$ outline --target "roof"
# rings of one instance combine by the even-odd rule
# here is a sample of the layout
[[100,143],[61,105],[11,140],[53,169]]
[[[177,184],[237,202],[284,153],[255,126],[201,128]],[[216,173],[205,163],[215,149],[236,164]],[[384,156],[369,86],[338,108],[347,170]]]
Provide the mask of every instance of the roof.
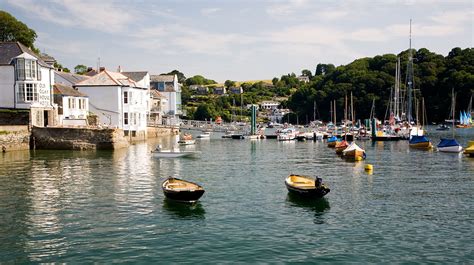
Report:
[[64,72],[55,71],[55,75],[61,76],[64,79],[73,84],[75,84],[90,78],[89,76],[82,75],[70,73]]
[[176,75],[151,75],[150,78],[151,82],[174,82],[175,76]]
[[19,42],[0,42],[0,64],[7,65],[5,64],[10,64],[12,59],[24,53],[26,53],[36,58],[38,62],[38,64],[42,66],[43,67],[52,68],[54,68],[42,60],[39,56],[30,49],[24,45]]
[[145,71],[140,71],[136,72],[122,72],[120,73],[128,77],[134,81],[137,82],[143,80],[143,78],[149,73]]
[[56,84],[53,86],[54,90],[54,95],[72,96],[77,97],[88,97],[87,95],[77,90],[76,90],[70,86],[65,85],[61,84]]
[[92,77],[93,76],[99,73],[94,69],[93,69],[89,71],[84,74],[84,75]]
[[98,74],[76,84],[74,85],[77,86],[123,86],[138,87],[136,83],[133,80],[126,76],[120,73],[107,71],[106,69]]

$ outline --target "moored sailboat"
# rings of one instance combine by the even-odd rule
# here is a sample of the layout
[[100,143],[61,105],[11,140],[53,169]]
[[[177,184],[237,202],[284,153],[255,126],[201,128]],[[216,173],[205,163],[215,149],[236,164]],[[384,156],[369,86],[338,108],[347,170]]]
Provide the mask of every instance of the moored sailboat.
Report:
[[342,154],[344,158],[349,159],[356,161],[358,161],[362,160],[366,158],[366,154],[364,149],[360,148],[355,142],[353,142],[344,150],[343,150]]
[[[458,153],[462,151],[462,147],[454,138],[454,120],[453,118],[452,125],[452,139],[441,138],[440,142],[437,146],[438,151],[443,152],[451,152]],[[452,103],[451,107],[452,113],[452,117],[454,117],[455,104],[455,100],[454,87],[452,90]]]

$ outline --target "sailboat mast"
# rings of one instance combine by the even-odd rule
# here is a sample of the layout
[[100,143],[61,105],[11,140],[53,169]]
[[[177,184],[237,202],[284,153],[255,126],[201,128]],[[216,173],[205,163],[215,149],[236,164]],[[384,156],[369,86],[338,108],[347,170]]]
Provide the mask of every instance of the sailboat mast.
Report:
[[452,88],[452,136],[454,140],[455,121],[455,97],[456,97],[454,92],[454,88]]
[[413,79],[413,59],[412,55],[411,38],[412,31],[411,30],[411,18],[410,20],[410,25],[409,46],[409,55],[407,69],[407,95],[408,99],[407,106],[407,119],[409,124],[411,124],[412,116],[412,99]]

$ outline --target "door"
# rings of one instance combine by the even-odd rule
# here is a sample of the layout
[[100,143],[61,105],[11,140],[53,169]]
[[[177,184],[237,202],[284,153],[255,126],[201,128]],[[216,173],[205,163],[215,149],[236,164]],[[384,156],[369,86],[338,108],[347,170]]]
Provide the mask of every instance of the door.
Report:
[[48,125],[48,116],[49,118],[48,111],[46,110],[44,110],[44,127],[47,127]]

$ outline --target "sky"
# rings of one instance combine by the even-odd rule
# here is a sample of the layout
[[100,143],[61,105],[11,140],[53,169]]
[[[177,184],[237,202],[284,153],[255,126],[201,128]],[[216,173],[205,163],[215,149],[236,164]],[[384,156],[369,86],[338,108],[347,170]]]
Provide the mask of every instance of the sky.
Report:
[[427,0],[264,0],[168,0],[164,1],[138,0],[0,0],[0,9],[8,12],[34,30],[38,36],[34,46],[53,56],[64,66],[72,70],[78,64],[96,67],[100,59],[100,65],[116,72],[119,65],[123,71],[147,71],[151,74],[166,73],[176,69],[184,73],[186,77],[198,75],[221,82],[228,80],[240,81],[269,79],[290,73],[300,74],[303,69],[314,71],[318,63],[331,63],[337,66],[347,64],[359,58],[387,54],[397,54],[409,48],[409,23],[412,18],[412,47],[416,49],[424,48],[446,56],[453,47],[472,48],[474,41],[474,1],[447,0],[443,1]]

